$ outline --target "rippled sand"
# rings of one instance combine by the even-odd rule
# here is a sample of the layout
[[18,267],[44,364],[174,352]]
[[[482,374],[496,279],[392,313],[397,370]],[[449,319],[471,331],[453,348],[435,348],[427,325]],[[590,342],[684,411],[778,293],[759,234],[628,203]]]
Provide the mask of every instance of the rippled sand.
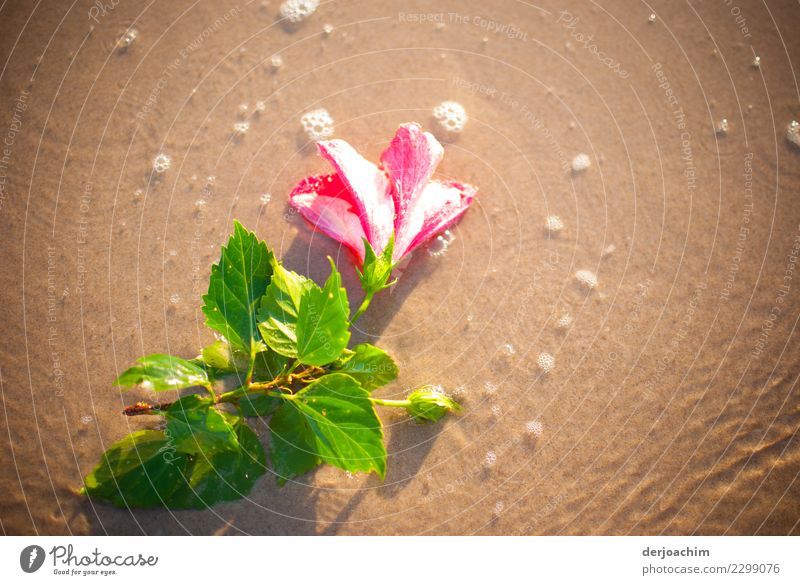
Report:
[[[225,6],[218,2],[121,3],[104,12],[89,2],[4,3],[0,9],[2,226],[0,374],[3,415],[0,419],[0,519],[4,533],[291,534],[799,534],[798,349],[800,218],[800,151],[784,134],[800,110],[795,71],[800,54],[800,7],[791,3],[656,2],[652,9],[631,2],[571,3],[476,2],[327,2],[297,25],[282,25],[276,0]],[[402,364],[401,380],[381,393],[389,397],[420,383],[435,382],[457,391],[466,408],[463,416],[423,428],[385,412],[390,456],[388,478],[352,477],[327,466],[281,489],[268,473],[246,499],[202,512],[124,511],[87,501],[73,493],[107,445],[151,421],[124,418],[119,411],[142,393],[120,394],[110,382],[137,357],[161,350],[190,357],[211,339],[198,308],[209,270],[236,217],[259,234],[294,268],[324,278],[326,253],[339,257],[351,294],[359,294],[349,260],[328,238],[314,236],[285,206],[286,195],[300,177],[325,169],[299,124],[305,111],[327,109],[336,132],[375,160],[399,123],[415,119],[436,132],[447,151],[439,173],[480,186],[479,199],[445,244],[415,254],[394,290],[381,296],[360,324],[359,340],[379,340]],[[439,128],[432,109],[446,99],[462,104],[470,118],[460,135]],[[152,162],[159,153],[170,156],[169,168],[154,175]],[[583,152],[589,167],[574,173],[573,159]]]

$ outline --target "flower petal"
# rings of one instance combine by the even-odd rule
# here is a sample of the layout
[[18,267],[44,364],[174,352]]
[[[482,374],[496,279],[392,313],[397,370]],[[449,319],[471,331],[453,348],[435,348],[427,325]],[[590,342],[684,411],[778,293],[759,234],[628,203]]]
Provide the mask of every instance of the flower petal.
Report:
[[357,255],[361,264],[364,259],[364,248],[363,239],[365,235],[361,222],[354,208],[355,204],[348,188],[337,174],[324,175],[307,177],[297,185],[290,195],[290,204],[316,229],[348,247]]
[[357,214],[369,242],[377,252],[382,251],[388,242],[394,228],[394,203],[391,196],[391,186],[384,172],[375,165],[358,154],[356,150],[345,141],[337,139],[317,142],[320,152],[332,165],[343,182],[349,190]]
[[408,214],[422,194],[429,182],[444,153],[444,149],[432,134],[423,131],[418,123],[406,123],[399,127],[391,143],[381,156],[381,161],[393,184],[392,194],[395,206],[396,247],[407,247],[416,236],[418,227],[407,223]]
[[433,181],[426,186],[421,195],[408,210],[407,219],[407,224],[410,229],[414,229],[414,237],[405,248],[396,247],[394,253],[395,262],[436,235],[459,219],[471,204],[478,189],[470,185],[454,181],[445,182]]

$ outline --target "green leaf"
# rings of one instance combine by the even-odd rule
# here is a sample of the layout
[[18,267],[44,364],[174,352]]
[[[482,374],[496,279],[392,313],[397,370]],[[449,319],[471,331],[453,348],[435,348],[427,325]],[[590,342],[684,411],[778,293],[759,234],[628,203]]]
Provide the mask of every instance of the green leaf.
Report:
[[239,399],[238,404],[240,413],[244,416],[249,417],[266,416],[273,412],[282,404],[283,400],[279,398],[262,394],[248,394]]
[[365,292],[373,294],[391,286],[395,282],[388,282],[394,266],[392,259],[394,247],[394,233],[392,233],[389,241],[381,254],[377,255],[369,242],[364,237],[365,254],[365,258],[362,269],[358,273],[362,287]]
[[351,375],[365,390],[372,390],[388,383],[397,378],[398,368],[390,356],[383,350],[370,344],[364,343],[355,346],[352,351],[348,350],[346,356],[334,365],[333,371]]
[[99,464],[84,480],[84,487],[81,492],[92,497],[108,501],[119,507],[150,507],[162,505],[179,486],[183,472],[187,465],[187,456],[175,451],[166,435],[162,431],[144,430],[135,432],[114,444],[105,452]]
[[207,373],[203,368],[189,361],[173,356],[161,354],[154,354],[137,359],[138,365],[129,368],[116,379],[113,384],[119,386],[130,387],[145,383],[149,385],[156,391],[165,391],[197,386],[209,387],[210,383]]
[[322,289],[314,287],[304,292],[301,297],[297,325],[297,346],[298,358],[302,364],[321,366],[332,362],[337,359],[346,347],[350,337],[349,326],[349,305],[346,291],[341,285],[341,277],[334,264],[331,258],[331,274]]
[[299,409],[288,403],[281,406],[270,420],[270,460],[279,485],[284,485],[287,480],[304,474],[320,464],[322,460],[313,446],[306,441],[309,432],[305,417]]
[[[381,478],[385,477],[387,456],[384,444],[382,427],[368,393],[351,376],[336,373],[324,376],[297,393],[281,407],[274,416],[270,425],[273,437],[273,464],[276,469],[290,470],[297,476],[296,470],[308,470],[315,453],[322,461],[352,472],[376,472]],[[275,435],[283,441],[276,444]],[[277,418],[279,425],[277,431],[274,425]]]
[[297,343],[296,328],[301,298],[305,292],[314,288],[319,289],[312,280],[284,268],[280,263],[274,262],[272,278],[261,301],[258,315],[259,329],[266,344],[273,350],[282,355],[293,358],[297,358]]
[[235,450],[239,448],[235,430],[230,419],[235,418],[214,408],[212,399],[197,395],[188,395],[173,403],[165,412],[167,420],[167,433],[173,441],[178,451],[189,454],[205,453],[207,455],[227,450]]
[[[233,347],[225,340],[218,340],[203,349],[201,357],[203,363],[211,369],[215,377],[222,378],[230,374],[239,374],[239,378],[243,381],[248,371],[249,365],[249,357],[240,350]],[[252,381],[270,381],[277,377],[285,366],[288,360],[284,357],[267,348],[255,354]],[[263,343],[258,344],[263,347]]]
[[266,290],[272,271],[271,263],[273,256],[264,242],[259,240],[254,233],[248,231],[238,222],[234,222],[234,234],[230,237],[227,246],[222,248],[220,262],[212,266],[208,292],[203,298],[204,304],[202,308],[208,326],[221,334],[235,346],[250,356],[257,338],[255,314],[257,305]]
[[237,500],[247,495],[255,483],[266,471],[266,459],[263,447],[255,433],[241,420],[235,425],[239,447],[236,451],[222,451],[209,456],[203,453],[192,457],[184,479],[176,492],[172,494],[166,503],[170,509],[189,508],[200,509],[209,507],[219,502]]

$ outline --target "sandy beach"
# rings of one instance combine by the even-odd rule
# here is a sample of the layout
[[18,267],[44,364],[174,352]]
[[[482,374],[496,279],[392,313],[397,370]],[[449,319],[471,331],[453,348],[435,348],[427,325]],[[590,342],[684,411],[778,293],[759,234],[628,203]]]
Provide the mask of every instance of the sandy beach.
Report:
[[[281,20],[278,1],[45,2],[0,4],[0,227],[2,231],[0,355],[0,526],[4,534],[241,534],[800,535],[800,340],[800,131],[786,133],[799,116],[800,6],[788,1],[527,2],[330,0],[294,25]],[[210,270],[236,219],[263,238],[288,267],[324,282],[334,256],[352,299],[361,295],[350,254],[330,239],[311,230],[286,202],[299,179],[329,169],[300,123],[302,114],[322,107],[334,121],[334,132],[375,162],[401,122],[418,121],[445,146],[437,177],[465,181],[479,188],[476,202],[447,237],[415,251],[392,290],[381,294],[359,324],[352,342],[375,342],[392,354],[401,368],[399,380],[378,393],[395,399],[420,384],[439,383],[462,402],[465,412],[432,425],[418,425],[401,412],[379,411],[386,428],[389,470],[385,481],[324,466],[281,487],[269,471],[243,500],[200,511],[124,510],[81,497],[77,490],[106,447],[132,430],[154,426],[151,417],[125,418],[121,408],[149,395],[145,390],[122,391],[111,382],[138,357],[155,352],[191,357],[213,340],[200,309]],[[462,105],[470,118],[460,133],[442,128],[432,111],[448,99]],[[169,157],[163,173],[152,168],[158,154]],[[260,439],[268,441],[267,423],[255,424]]]

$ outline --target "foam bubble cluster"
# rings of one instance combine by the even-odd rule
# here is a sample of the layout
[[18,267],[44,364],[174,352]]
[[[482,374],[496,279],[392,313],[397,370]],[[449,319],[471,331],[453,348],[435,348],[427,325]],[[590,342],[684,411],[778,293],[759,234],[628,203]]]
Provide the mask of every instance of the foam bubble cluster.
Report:
[[309,17],[315,12],[319,5],[319,0],[287,0],[280,5],[280,15],[292,23],[297,23]]
[[792,120],[787,127],[786,134],[786,139],[795,146],[800,147],[800,123],[795,120]]
[[435,238],[428,247],[428,251],[431,256],[441,256],[445,254],[455,237],[450,230],[445,230],[443,233]]
[[574,173],[583,172],[591,166],[591,160],[589,156],[584,153],[580,153],[573,158],[572,165],[572,169]]
[[266,205],[271,201],[272,197],[270,193],[265,193],[260,196],[260,201],[261,205]]
[[160,153],[153,158],[153,169],[156,173],[160,174],[166,172],[170,168],[171,164],[171,158],[168,154]]
[[493,383],[491,381],[487,381],[484,386],[484,394],[488,396],[491,396],[495,394],[497,390],[497,386]]
[[484,463],[486,467],[490,467],[494,465],[495,464],[497,460],[497,456],[495,452],[490,450],[486,454],[484,459]]
[[567,329],[572,325],[573,321],[573,317],[568,313],[563,313],[556,323],[557,328],[562,329]]
[[235,135],[240,136],[244,136],[249,131],[250,127],[250,123],[246,121],[243,121],[234,123],[233,127],[233,131]]
[[562,220],[559,216],[555,215],[551,215],[546,218],[545,227],[548,231],[552,233],[556,233],[561,232],[564,228],[564,224]]
[[434,108],[433,114],[439,123],[441,127],[450,132],[461,132],[464,128],[468,120],[468,116],[465,109],[460,103],[453,101],[444,101]]
[[139,34],[138,30],[134,28],[129,28],[118,40],[116,45],[118,52],[125,52],[135,41],[138,38]]
[[543,432],[543,423],[538,420],[530,420],[525,425],[525,432],[533,437],[538,438],[542,436]]
[[587,289],[591,290],[597,288],[598,280],[596,275],[594,272],[587,270],[578,270],[575,274],[575,278],[580,285]]
[[555,366],[555,358],[550,354],[546,352],[539,353],[537,360],[537,365],[542,372],[547,373],[551,372]]
[[727,119],[723,118],[717,125],[716,130],[717,134],[724,136],[729,132],[730,128],[730,124]]
[[311,140],[323,140],[331,137],[334,132],[334,122],[327,110],[321,108],[305,113],[300,120],[304,130]]

